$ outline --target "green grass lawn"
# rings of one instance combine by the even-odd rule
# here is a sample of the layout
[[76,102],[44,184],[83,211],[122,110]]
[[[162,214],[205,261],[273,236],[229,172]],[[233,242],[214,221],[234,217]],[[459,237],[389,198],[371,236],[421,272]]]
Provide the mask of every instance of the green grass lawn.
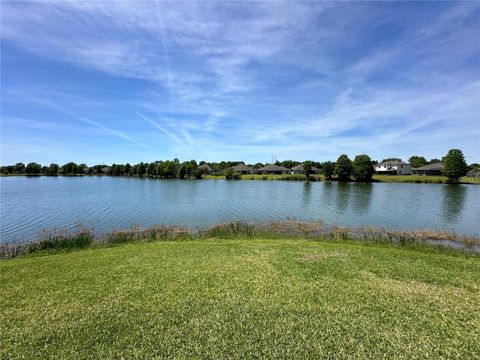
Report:
[[[433,176],[411,175],[375,175],[373,178],[374,180],[382,182],[396,182],[419,183],[447,183],[447,176]],[[461,183],[480,184],[480,178],[465,177],[461,178]]]
[[237,239],[157,242],[88,249],[54,254],[29,256],[1,262],[0,358],[140,359],[163,358],[267,358],[304,359],[308,358],[465,359],[479,358],[480,350],[480,257],[436,250],[403,248],[398,246],[300,240],[247,240]]
[[[447,177],[443,176],[432,176],[410,175],[374,175],[372,180],[379,182],[390,182],[413,183],[447,183]],[[277,175],[273,174],[263,175],[254,174],[250,175],[242,175],[241,180],[282,180],[305,181],[305,176],[300,174],[289,174]],[[472,184],[480,184],[480,178],[463,177],[460,182]],[[224,175],[206,175],[204,179],[225,179]],[[312,180],[325,181],[325,177],[322,175],[312,175]]]

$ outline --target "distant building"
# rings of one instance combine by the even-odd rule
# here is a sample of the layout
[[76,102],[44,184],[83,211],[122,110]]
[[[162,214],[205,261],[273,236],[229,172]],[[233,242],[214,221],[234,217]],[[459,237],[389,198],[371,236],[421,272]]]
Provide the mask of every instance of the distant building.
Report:
[[276,165],[275,164],[271,164],[257,169],[257,172],[261,174],[285,174],[292,170],[285,167]]
[[206,163],[205,164],[198,166],[198,170],[200,170],[204,172],[206,174],[210,174],[212,171],[211,167]]
[[424,166],[418,168],[414,168],[413,171],[414,174],[421,175],[433,176],[442,174],[443,167],[443,163],[439,162],[435,163]]
[[[292,168],[290,172],[293,174],[303,174],[304,172],[304,168],[303,163]],[[314,166],[311,166],[312,173],[315,174],[320,174],[321,170],[318,168]]]
[[375,170],[378,174],[391,175],[408,175],[412,174],[412,170],[411,165],[400,160],[389,160],[391,161],[386,161],[379,163],[374,166]]
[[242,163],[241,163],[229,168],[232,169],[232,170],[241,174],[253,174],[254,171],[253,168],[251,168]]
[[468,171],[466,176],[469,177],[476,177],[474,178],[480,177],[480,169],[476,169]]

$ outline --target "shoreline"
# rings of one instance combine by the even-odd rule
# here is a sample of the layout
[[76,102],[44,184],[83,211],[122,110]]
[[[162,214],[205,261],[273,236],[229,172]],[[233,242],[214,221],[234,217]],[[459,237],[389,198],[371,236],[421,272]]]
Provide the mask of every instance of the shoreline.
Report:
[[125,243],[137,243],[161,241],[174,241],[224,239],[300,239],[323,242],[338,241],[348,241],[369,244],[378,244],[407,247],[415,246],[437,248],[476,255],[480,254],[480,236],[462,235],[447,231],[428,229],[412,230],[408,231],[380,228],[369,226],[351,227],[326,224],[322,221],[308,222],[289,220],[288,221],[270,222],[255,224],[236,222],[223,223],[200,229],[194,230],[179,226],[159,225],[148,227],[142,227],[138,226],[120,230],[111,231],[100,235],[90,228],[79,226],[68,229],[55,229],[43,232],[40,237],[24,242],[10,242],[0,243],[0,259],[10,259],[33,253],[113,246]]
[[[462,177],[460,183],[449,183],[446,176],[407,175],[374,175],[372,181],[368,182],[357,182],[352,180],[344,182],[333,179],[328,180],[322,175],[311,175],[309,182],[330,182],[353,183],[404,183],[427,184],[440,184],[463,185],[480,185],[480,178],[470,177]],[[146,179],[169,180],[226,180],[224,175],[206,175],[201,179],[193,179],[163,178],[155,176],[138,176],[118,175],[118,176],[94,174],[56,175],[37,175],[15,174],[0,174],[0,177],[26,177],[31,178],[48,177],[65,177],[69,178],[74,177],[113,177]],[[272,174],[261,175],[257,174],[242,174],[240,179],[227,181],[247,180],[252,181],[300,181],[305,182],[305,176],[301,174],[284,174],[280,175]]]

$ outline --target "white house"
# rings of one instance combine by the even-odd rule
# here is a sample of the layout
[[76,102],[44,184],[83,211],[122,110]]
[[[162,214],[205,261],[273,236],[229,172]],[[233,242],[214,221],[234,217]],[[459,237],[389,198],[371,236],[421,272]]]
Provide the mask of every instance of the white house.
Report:
[[393,175],[412,175],[412,170],[411,165],[400,160],[391,160],[389,161],[385,161],[375,165],[375,170],[378,174]]

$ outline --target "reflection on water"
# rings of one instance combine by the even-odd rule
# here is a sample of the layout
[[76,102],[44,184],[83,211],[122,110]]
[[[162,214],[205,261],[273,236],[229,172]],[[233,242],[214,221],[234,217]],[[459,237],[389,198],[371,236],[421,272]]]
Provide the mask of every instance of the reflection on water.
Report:
[[443,188],[442,211],[442,216],[444,221],[451,222],[457,222],[460,218],[462,214],[465,203],[466,193],[466,185],[444,185]]
[[352,202],[352,209],[354,213],[359,214],[363,214],[368,212],[372,198],[373,190],[373,183],[358,183],[350,189],[352,197],[351,204]]
[[306,206],[310,204],[312,195],[312,186],[311,182],[307,181],[305,183],[304,181],[303,192],[303,205]]
[[344,183],[340,182],[335,184],[336,186],[336,212],[339,214],[344,214],[347,209],[349,204],[350,192],[350,186],[352,186],[348,183]]

